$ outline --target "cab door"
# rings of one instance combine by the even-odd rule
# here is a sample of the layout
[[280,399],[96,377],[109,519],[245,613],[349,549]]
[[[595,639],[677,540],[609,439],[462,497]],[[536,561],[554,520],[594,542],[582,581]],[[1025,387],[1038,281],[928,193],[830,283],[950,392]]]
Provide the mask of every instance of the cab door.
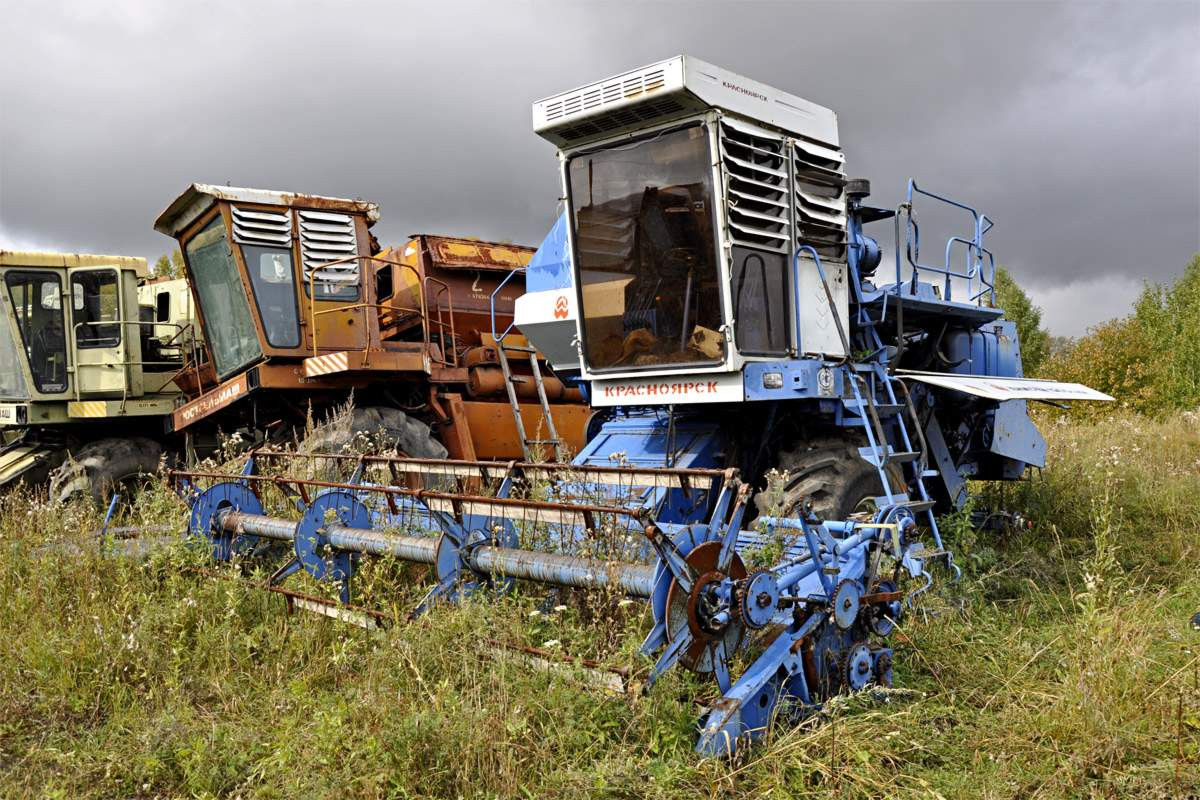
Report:
[[119,271],[113,268],[74,268],[68,270],[68,297],[70,301],[71,329],[69,335],[69,346],[74,355],[76,388],[79,395],[120,395],[128,392],[131,344],[137,342],[137,327],[123,324],[129,317],[122,294]]

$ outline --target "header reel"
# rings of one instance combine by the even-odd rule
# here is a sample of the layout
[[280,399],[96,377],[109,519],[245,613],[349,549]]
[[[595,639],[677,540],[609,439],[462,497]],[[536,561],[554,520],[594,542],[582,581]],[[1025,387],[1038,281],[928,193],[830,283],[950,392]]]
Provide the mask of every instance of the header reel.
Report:
[[[350,603],[352,582],[362,558],[375,554],[430,566],[435,582],[408,616],[413,618],[482,590],[504,593],[519,579],[559,587],[612,590],[649,601],[652,625],[640,651],[655,660],[643,684],[647,690],[674,665],[713,676],[723,696],[707,711],[696,750],[705,755],[730,755],[741,741],[761,735],[775,713],[808,714],[834,693],[890,684],[893,653],[884,643],[902,610],[901,574],[931,580],[923,565],[927,555],[910,511],[897,507],[881,510],[872,521],[821,521],[807,511],[795,518],[759,518],[752,529],[743,528],[752,490],[732,470],[605,467],[259,452],[249,459],[240,473],[177,471],[170,474],[192,510],[188,534],[217,561],[270,557],[272,542],[285,542],[292,554],[268,579],[271,587],[302,570],[317,582],[336,584],[342,605]],[[312,477],[336,461],[354,463],[353,474],[346,481],[274,474],[270,467],[284,459],[309,465],[303,472]],[[736,675],[734,657],[745,651],[753,657],[748,667]]]

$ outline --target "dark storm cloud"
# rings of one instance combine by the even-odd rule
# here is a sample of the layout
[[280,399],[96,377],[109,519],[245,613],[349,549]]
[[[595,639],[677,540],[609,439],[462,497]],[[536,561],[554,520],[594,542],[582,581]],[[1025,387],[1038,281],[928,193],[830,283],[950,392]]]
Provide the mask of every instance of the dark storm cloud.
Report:
[[894,205],[910,174],[932,188],[969,199],[998,221],[993,243],[1001,258],[1047,308],[1053,330],[1072,333],[1123,308],[1142,279],[1169,280],[1200,246],[1200,4],[800,3],[529,4],[196,2],[151,4],[122,1],[6,4],[0,67],[0,243],[157,256],[172,245],[150,229],[155,215],[191,180],[369,198],[384,208],[379,238],[390,242],[419,229],[536,243],[553,218],[559,190],[553,148],[530,132],[530,100],[684,51],[836,109],[850,172],[872,178],[877,203]]

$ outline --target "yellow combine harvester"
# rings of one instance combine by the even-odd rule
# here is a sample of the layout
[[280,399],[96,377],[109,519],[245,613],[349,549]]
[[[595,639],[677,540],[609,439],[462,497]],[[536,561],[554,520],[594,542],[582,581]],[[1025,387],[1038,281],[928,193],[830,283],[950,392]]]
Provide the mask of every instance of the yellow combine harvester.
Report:
[[100,498],[106,487],[157,468],[170,416],[189,377],[182,374],[185,364],[201,363],[195,356],[201,345],[190,294],[185,279],[152,279],[144,258],[36,252],[0,251],[0,435],[0,487],[16,482],[37,483],[53,478],[52,495],[62,499],[85,493]]

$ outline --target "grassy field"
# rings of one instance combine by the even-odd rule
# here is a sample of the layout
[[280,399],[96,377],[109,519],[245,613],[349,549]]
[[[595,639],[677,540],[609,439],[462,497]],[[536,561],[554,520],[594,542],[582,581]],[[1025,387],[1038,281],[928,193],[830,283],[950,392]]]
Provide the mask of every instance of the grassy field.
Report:
[[[827,718],[775,730],[733,762],[700,759],[693,754],[696,697],[711,696],[711,687],[676,671],[645,696],[629,698],[590,687],[577,674],[532,669],[490,642],[523,643],[646,670],[634,654],[647,622],[641,605],[572,595],[550,611],[536,592],[436,611],[418,622],[374,633],[303,614],[288,617],[280,597],[252,588],[248,580],[197,575],[200,557],[177,544],[142,560],[100,555],[79,532],[96,529],[99,517],[91,508],[52,509],[32,497],[0,500],[0,795],[7,797],[728,797],[942,797],[946,798],[1183,797],[1200,795],[1200,636],[1187,623],[1200,604],[1200,418],[1179,414],[1159,423],[1127,415],[1089,425],[1049,421],[1050,467],[1025,484],[1005,487],[1005,504],[1035,520],[1033,530],[1005,537],[975,533],[959,521],[946,521],[968,575],[930,595],[897,636],[896,690],[885,698],[863,694],[837,703]],[[377,562],[366,577],[366,600],[403,612],[420,593],[420,574]],[[137,522],[181,521],[184,508],[163,490],[150,490],[139,500]]]

